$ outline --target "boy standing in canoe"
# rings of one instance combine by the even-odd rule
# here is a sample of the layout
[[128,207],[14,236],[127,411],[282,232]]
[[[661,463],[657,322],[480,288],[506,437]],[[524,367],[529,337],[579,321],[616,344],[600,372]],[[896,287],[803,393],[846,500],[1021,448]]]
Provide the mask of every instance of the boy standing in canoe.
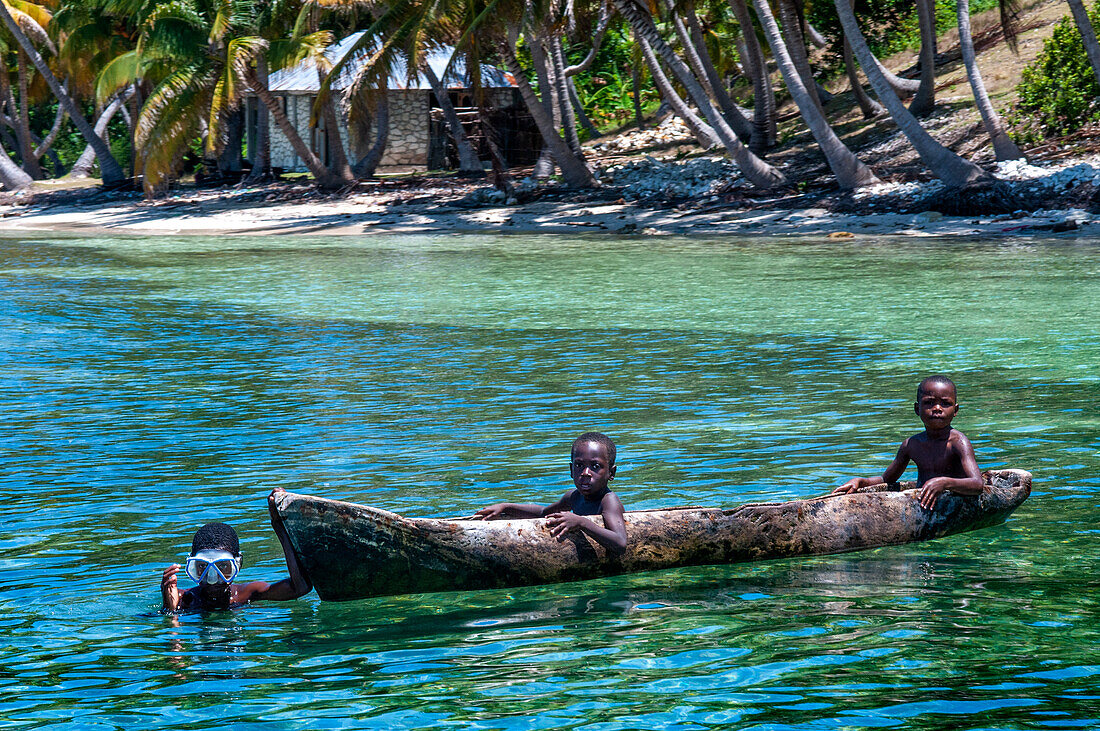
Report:
[[941,493],[947,490],[963,495],[978,495],[983,491],[984,485],[972,446],[964,434],[949,425],[959,409],[955,384],[946,376],[932,376],[919,383],[914,410],[925,426],[925,430],[903,441],[894,459],[881,476],[869,478],[853,478],[836,489],[833,493],[850,493],[871,485],[897,482],[911,459],[916,464],[918,471],[917,482],[919,503],[927,509],[932,509]]
[[[627,544],[623,504],[607,485],[613,480],[616,472],[616,446],[609,436],[596,432],[586,432],[574,441],[571,451],[570,474],[576,487],[566,493],[559,501],[545,508],[535,504],[497,503],[476,512],[475,517],[485,520],[512,518],[532,518],[547,517],[551,535],[559,541],[564,541],[567,532],[577,530],[590,536],[610,551],[621,554]],[[604,524],[603,528],[584,516],[601,514]]]
[[312,589],[312,585],[299,566],[284,525],[275,508],[275,497],[282,488],[275,488],[267,499],[272,526],[283,548],[290,577],[273,583],[254,581],[242,585],[232,584],[241,566],[241,554],[237,535],[233,528],[223,523],[207,523],[197,531],[193,539],[192,550],[186,561],[186,573],[199,585],[181,594],[176,577],[181,565],[175,563],[163,571],[161,587],[163,601],[162,612],[225,609],[243,605],[256,600],[292,600],[304,595]]

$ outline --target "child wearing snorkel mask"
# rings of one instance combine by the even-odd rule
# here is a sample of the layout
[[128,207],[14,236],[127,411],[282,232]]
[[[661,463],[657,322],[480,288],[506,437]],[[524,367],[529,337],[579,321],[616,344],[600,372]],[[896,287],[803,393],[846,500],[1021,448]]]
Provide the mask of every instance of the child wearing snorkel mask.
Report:
[[181,593],[178,587],[177,576],[181,565],[175,563],[164,570],[161,584],[163,603],[162,611],[171,612],[198,610],[227,609],[257,600],[285,601],[295,599],[309,592],[313,587],[299,566],[284,525],[275,508],[275,497],[282,488],[275,488],[267,499],[272,527],[282,546],[290,577],[273,583],[255,581],[239,585],[233,583],[241,567],[241,554],[238,537],[233,528],[223,523],[212,523],[202,526],[195,534],[190,555],[186,558],[186,574],[199,585]]

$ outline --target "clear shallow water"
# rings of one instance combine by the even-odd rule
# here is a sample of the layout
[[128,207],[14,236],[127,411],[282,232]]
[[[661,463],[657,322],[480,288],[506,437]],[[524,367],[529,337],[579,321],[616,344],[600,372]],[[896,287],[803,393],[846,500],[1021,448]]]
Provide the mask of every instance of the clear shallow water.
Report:
[[[750,242],[706,239],[422,238],[91,239],[44,237],[0,241],[0,726],[35,728],[871,729],[1066,729],[1100,727],[1097,535],[1100,531],[1100,246],[1094,242]],[[619,493],[629,508],[803,498],[882,467],[902,438],[920,427],[910,407],[918,377],[938,370],[956,377],[963,409],[955,423],[971,437],[983,468],[1018,466],[1035,472],[1034,495],[1005,526],[933,542],[843,556],[675,571],[524,590],[405,597],[337,604],[307,599],[173,621],[157,614],[160,569],[184,556],[197,525],[219,519],[237,526],[247,562],[241,579],[278,578],[286,569],[265,515],[265,495],[274,486],[377,505],[412,515],[460,515],[499,499],[548,502],[566,490],[568,441],[586,428],[609,432],[620,442]]]

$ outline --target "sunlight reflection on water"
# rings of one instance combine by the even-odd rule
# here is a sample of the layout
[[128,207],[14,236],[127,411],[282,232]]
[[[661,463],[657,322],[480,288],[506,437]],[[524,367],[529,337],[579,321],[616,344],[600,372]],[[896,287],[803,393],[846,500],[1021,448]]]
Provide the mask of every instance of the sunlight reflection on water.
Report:
[[[0,490],[5,505],[0,543],[0,716],[8,727],[505,728],[1074,728],[1099,726],[1095,541],[1100,467],[1100,375],[1100,248],[1093,242],[1001,242],[638,240],[502,237],[93,239],[41,237],[0,241],[0,400],[7,423]],[[910,406],[917,377],[936,370],[957,378],[963,408],[955,424],[970,435],[983,467],[1016,466],[1036,473],[1034,495],[1007,525],[936,542],[845,556],[662,572],[525,590],[397,597],[339,605],[307,600],[171,621],[156,614],[158,573],[185,554],[198,524],[221,519],[238,527],[245,557],[243,580],[276,577],[286,569],[265,518],[264,496],[273,486],[374,504],[413,515],[460,515],[495,500],[550,501],[567,488],[566,453],[571,436],[590,427],[611,433],[621,445],[618,490],[629,508],[789,499],[819,493],[849,476],[877,471],[917,423]]]

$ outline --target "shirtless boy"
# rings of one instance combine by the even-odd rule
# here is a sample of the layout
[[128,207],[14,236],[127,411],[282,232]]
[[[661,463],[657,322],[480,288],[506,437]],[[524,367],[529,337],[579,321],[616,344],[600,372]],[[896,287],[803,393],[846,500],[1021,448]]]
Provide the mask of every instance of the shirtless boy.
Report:
[[940,494],[946,490],[963,495],[979,495],[983,490],[983,481],[971,444],[964,434],[949,425],[959,409],[955,384],[946,376],[933,376],[923,380],[918,387],[915,411],[925,426],[925,430],[906,439],[901,445],[894,459],[881,476],[869,478],[853,478],[836,489],[834,493],[851,493],[863,487],[884,483],[894,483],[900,478],[911,459],[918,468],[917,482],[919,503],[926,509],[933,508]]
[[[498,503],[478,511],[474,516],[484,520],[547,517],[551,535],[560,541],[564,541],[568,532],[576,530],[587,534],[613,553],[620,553],[625,550],[627,543],[623,504],[607,485],[616,474],[616,448],[614,442],[606,435],[596,432],[587,432],[576,439],[571,450],[570,472],[575,488],[565,493],[561,499],[546,508],[535,504]],[[603,528],[584,516],[602,515]]]
[[191,553],[186,562],[186,573],[199,585],[181,594],[177,584],[177,574],[181,566],[175,563],[164,570],[161,584],[164,612],[227,609],[258,600],[282,601],[295,599],[308,593],[313,586],[301,570],[290,544],[286,529],[275,508],[275,497],[282,488],[275,488],[267,499],[272,527],[281,542],[290,577],[273,583],[255,581],[240,585],[232,583],[241,567],[241,554],[237,535],[231,527],[223,523],[212,523],[202,526],[194,535]]

